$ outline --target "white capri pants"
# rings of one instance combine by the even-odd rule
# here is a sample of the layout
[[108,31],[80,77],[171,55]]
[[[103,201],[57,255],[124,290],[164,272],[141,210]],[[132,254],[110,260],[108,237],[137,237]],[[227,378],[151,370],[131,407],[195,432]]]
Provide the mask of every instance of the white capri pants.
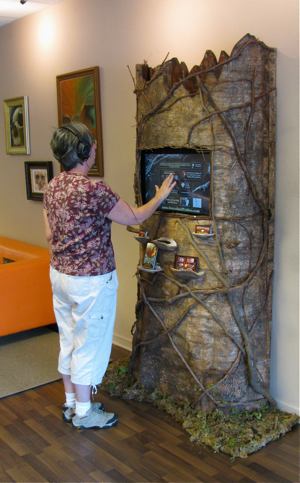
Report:
[[70,375],[72,384],[89,385],[95,389],[98,384],[100,384],[108,366],[111,351],[115,318],[118,282],[116,270],[107,274],[96,276],[72,276],[64,274],[50,267],[50,278],[52,286],[54,311],[59,331],[60,347],[58,370],[62,375]]

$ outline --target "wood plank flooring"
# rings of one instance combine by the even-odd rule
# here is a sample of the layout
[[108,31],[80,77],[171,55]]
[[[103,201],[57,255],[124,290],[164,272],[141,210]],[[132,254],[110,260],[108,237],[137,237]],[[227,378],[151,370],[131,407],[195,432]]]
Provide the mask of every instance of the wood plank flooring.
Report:
[[[119,424],[111,429],[99,430],[75,431],[70,424],[64,423],[61,418],[61,404],[64,400],[64,391],[61,380],[53,383],[9,397],[0,400],[0,482],[173,482],[250,483],[254,482],[267,483],[299,483],[299,425],[285,436],[245,459],[231,460],[229,456],[219,453],[214,453],[209,449],[189,441],[189,436],[169,415],[160,411],[148,404],[111,398],[106,392],[100,391],[95,397],[96,401],[102,401],[108,411],[116,412],[119,417]],[[113,346],[112,358],[117,359],[126,355],[127,351]]]

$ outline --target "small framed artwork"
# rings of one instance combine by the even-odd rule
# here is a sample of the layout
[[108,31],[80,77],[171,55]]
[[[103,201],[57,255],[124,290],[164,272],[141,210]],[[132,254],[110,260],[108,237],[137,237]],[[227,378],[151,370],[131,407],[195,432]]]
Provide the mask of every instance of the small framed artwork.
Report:
[[205,235],[212,234],[212,226],[210,225],[196,225],[195,228],[195,233],[198,234]]
[[86,125],[91,132],[94,140],[97,140],[97,149],[95,162],[89,172],[89,176],[104,176],[102,133],[100,89],[99,66],[90,68],[57,76],[56,78],[57,86],[58,118],[58,122],[59,126],[73,122],[80,122]]
[[53,178],[53,174],[52,161],[46,162],[25,162],[25,176],[26,180],[27,200],[43,201],[43,194],[48,183]]
[[28,103],[28,97],[26,96],[4,100],[5,123],[6,135],[6,154],[30,154],[29,120]]
[[186,270],[195,271],[196,273],[198,266],[198,259],[199,258],[195,257],[176,255],[175,258],[174,268],[178,270]]
[[145,268],[154,269],[158,252],[158,248],[152,243],[147,243],[144,257],[143,266]]

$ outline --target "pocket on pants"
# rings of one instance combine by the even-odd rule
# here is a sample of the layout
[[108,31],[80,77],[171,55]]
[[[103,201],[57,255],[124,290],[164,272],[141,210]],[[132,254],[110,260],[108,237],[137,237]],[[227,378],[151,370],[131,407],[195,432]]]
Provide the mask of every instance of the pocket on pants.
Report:
[[110,310],[111,305],[115,303],[116,299],[116,295],[118,287],[118,281],[117,276],[115,271],[111,273],[111,279],[106,282],[105,289],[105,299],[104,310]]
[[106,329],[106,321],[105,321],[103,316],[102,316],[98,313],[90,313],[89,316],[88,324],[89,328],[89,331],[92,331],[94,341],[102,339],[105,333]]
[[111,277],[106,283],[106,288],[108,295],[110,292],[114,293],[117,291],[118,287],[118,280],[117,276],[116,271],[112,271],[114,272],[111,272]]

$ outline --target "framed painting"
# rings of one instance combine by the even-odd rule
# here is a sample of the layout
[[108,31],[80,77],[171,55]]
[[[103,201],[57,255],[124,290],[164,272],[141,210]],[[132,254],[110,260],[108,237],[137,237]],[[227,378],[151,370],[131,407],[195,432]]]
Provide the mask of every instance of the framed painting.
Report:
[[26,184],[27,198],[28,200],[41,201],[43,200],[43,194],[48,183],[53,177],[53,170],[51,161],[44,162],[25,162],[25,172]]
[[6,137],[6,154],[30,154],[29,120],[28,105],[28,97],[26,96],[4,100],[5,123]]
[[100,92],[100,88],[99,67],[93,67],[87,69],[56,76],[57,88],[58,116],[59,126],[72,122],[80,122],[86,125],[90,130],[94,140],[97,140],[97,147],[95,163],[89,172],[89,176],[104,176],[102,132]]

